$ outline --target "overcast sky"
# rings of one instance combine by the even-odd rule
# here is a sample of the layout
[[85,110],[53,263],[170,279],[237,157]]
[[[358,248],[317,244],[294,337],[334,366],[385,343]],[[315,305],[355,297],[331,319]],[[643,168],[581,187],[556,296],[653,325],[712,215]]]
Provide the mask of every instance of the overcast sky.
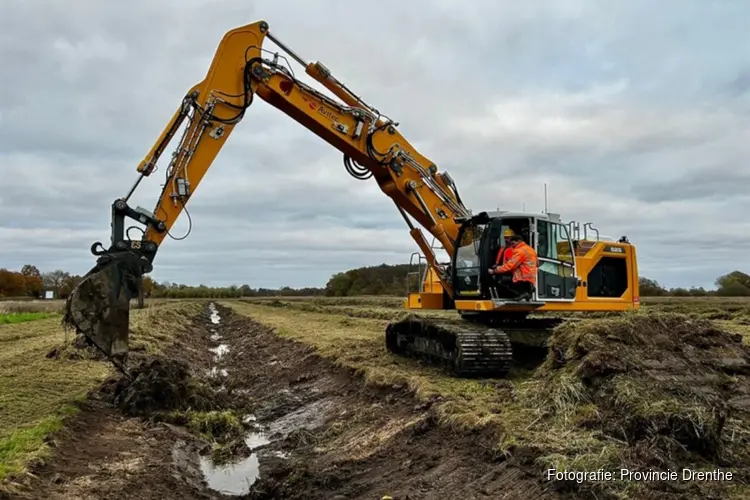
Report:
[[[135,169],[187,91],[204,76],[222,34],[235,27],[265,18],[274,34],[308,60],[318,60],[371,104],[397,121],[405,137],[454,178],[467,205],[475,212],[495,208],[542,210],[544,182],[548,184],[550,209],[568,219],[594,222],[603,235],[627,235],[638,248],[640,273],[669,286],[713,286],[715,277],[738,268],[750,272],[750,169],[750,38],[746,35],[750,4],[737,1],[627,1],[381,0],[377,2],[225,0],[130,0],[126,2],[2,0],[0,30],[0,267],[18,269],[25,263],[82,274],[95,262],[88,249],[95,240],[109,241],[109,204],[125,193],[136,177]],[[151,275],[157,280],[213,285],[246,283],[254,287],[323,286],[334,272],[360,266],[405,262],[416,248],[394,206],[373,181],[356,181],[343,170],[342,154],[266,103],[257,98],[189,203],[193,229],[185,241],[164,240]],[[132,202],[152,210],[163,176],[153,175]],[[184,214],[172,232],[180,237],[189,227]]]

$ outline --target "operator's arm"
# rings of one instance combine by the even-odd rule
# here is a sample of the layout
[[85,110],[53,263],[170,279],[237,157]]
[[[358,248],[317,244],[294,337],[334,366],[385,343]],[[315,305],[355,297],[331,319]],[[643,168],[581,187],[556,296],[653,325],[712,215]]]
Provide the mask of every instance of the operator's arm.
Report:
[[507,251],[508,247],[500,247],[497,254],[495,262],[493,267],[497,267],[501,262],[502,261],[506,251]]
[[522,253],[518,251],[514,251],[510,259],[501,266],[495,269],[494,272],[496,274],[506,273],[512,271],[520,265],[522,261]]

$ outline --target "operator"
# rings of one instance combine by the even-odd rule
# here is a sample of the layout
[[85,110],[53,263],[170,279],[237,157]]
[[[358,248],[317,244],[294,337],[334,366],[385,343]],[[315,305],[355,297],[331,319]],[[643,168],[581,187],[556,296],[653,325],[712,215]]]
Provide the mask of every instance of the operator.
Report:
[[507,285],[503,284],[504,287],[509,288],[520,295],[515,300],[530,299],[536,283],[537,271],[537,255],[534,249],[524,242],[521,236],[515,234],[509,238],[512,250],[512,254],[510,258],[503,263],[500,267],[488,269],[489,274],[494,275],[499,278],[512,272],[512,285]]
[[513,251],[511,241],[511,237],[515,235],[515,232],[510,228],[506,228],[503,233],[505,243],[504,247],[500,248],[497,255],[496,261],[493,267],[494,268],[505,263],[512,257]]

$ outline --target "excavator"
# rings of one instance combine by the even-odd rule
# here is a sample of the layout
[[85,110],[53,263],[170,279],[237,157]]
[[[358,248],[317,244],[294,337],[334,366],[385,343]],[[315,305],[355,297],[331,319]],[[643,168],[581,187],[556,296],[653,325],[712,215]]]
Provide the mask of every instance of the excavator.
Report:
[[[636,249],[624,236],[618,239],[601,237],[591,223],[563,222],[558,214],[494,210],[474,214],[464,203],[451,176],[412,146],[397,129],[399,124],[377,110],[340,81],[320,62],[308,63],[270,32],[268,23],[262,20],[227,31],[219,44],[204,79],[189,89],[168,123],[137,169],[138,177],[128,192],[111,204],[111,239],[108,247],[97,241],[90,248],[97,261],[66,300],[64,323],[78,331],[122,369],[127,359],[130,302],[138,296],[142,277],[153,270],[153,262],[160,246],[169,233],[227,140],[257,97],[270,104],[343,153],[344,169],[357,180],[374,180],[403,218],[420,251],[413,254],[410,274],[419,287],[408,291],[403,306],[412,313],[388,325],[383,339],[388,352],[447,367],[456,376],[506,377],[513,363],[513,344],[548,332],[573,312],[618,312],[639,307]],[[493,280],[487,271],[504,245],[503,234],[510,230],[519,235],[538,252],[538,277],[530,297],[520,300]],[[157,162],[184,124],[183,131],[165,169],[165,182],[153,211],[128,204],[139,183],[157,171]],[[296,78],[289,57],[305,68],[305,73],[326,88],[335,99]],[[262,47],[267,38],[282,51],[274,53]],[[451,313],[420,315],[419,311],[455,311]],[[422,227],[434,237],[429,243]],[[449,256],[448,261],[440,261],[438,253]],[[135,228],[141,234],[130,237]]]

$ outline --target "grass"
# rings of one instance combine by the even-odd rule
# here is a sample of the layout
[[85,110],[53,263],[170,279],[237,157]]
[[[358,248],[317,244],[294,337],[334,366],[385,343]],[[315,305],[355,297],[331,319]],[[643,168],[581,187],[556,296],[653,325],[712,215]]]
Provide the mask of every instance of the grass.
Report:
[[38,300],[16,301],[0,301],[0,314],[17,313],[49,313],[53,314],[61,312],[65,302],[61,300]]
[[63,406],[54,414],[44,418],[35,425],[27,428],[21,428],[14,431],[6,439],[0,440],[0,479],[22,470],[25,464],[34,459],[40,460],[46,455],[46,447],[41,445],[49,435],[61,429],[65,418],[74,415],[77,410],[75,406],[69,404]]
[[[375,296],[368,297],[262,297],[225,301],[228,304],[242,304],[286,309],[290,312],[306,312],[349,317],[355,319],[376,319],[388,322],[400,318],[404,313],[401,297]],[[644,297],[642,310],[681,313],[696,319],[708,319],[716,321],[717,325],[743,336],[745,342],[750,346],[750,298],[742,297]],[[425,316],[455,318],[457,314],[453,311],[432,311],[426,310],[418,314]]]
[[214,465],[221,465],[230,461],[244,446],[244,440],[248,425],[244,423],[239,415],[231,410],[214,410],[210,411],[182,411],[172,412],[163,419],[177,425],[183,425],[192,433],[209,442],[212,449],[211,454]]
[[72,414],[71,404],[85,395],[88,390],[109,373],[109,367],[104,363],[83,360],[76,362],[59,362],[47,358],[46,354],[57,345],[65,341],[65,335],[61,330],[59,316],[30,322],[0,325],[0,427],[0,480],[9,474],[23,472],[26,461],[42,458],[48,451],[43,438],[60,427],[63,418]]
[[[0,325],[0,480],[24,472],[28,463],[43,459],[50,453],[44,439],[63,425],[64,419],[76,413],[76,403],[113,372],[108,362],[95,361],[84,357],[51,359],[46,356],[52,349],[67,349],[74,334],[63,332],[58,314],[48,318],[34,321]],[[200,310],[201,305],[193,302],[175,302],[168,304],[159,304],[147,309],[131,311],[131,344],[134,349],[157,353],[161,345],[167,345],[194,314]]]
[[[568,362],[557,366],[553,352],[537,370],[515,371],[507,380],[471,380],[449,377],[441,371],[388,353],[383,345],[386,324],[402,315],[400,298],[283,298],[221,301],[239,313],[275,328],[279,335],[312,345],[324,356],[361,374],[368,383],[409,388],[419,400],[434,400],[439,423],[457,431],[483,429],[494,436],[491,448],[496,455],[531,454],[540,470],[551,466],[559,470],[617,470],[621,467],[665,470],[670,463],[673,467],[714,468],[717,463],[709,450],[721,450],[723,460],[735,465],[749,459],[750,423],[746,417],[731,415],[724,422],[714,408],[722,402],[710,394],[720,394],[738,383],[748,391],[747,378],[718,373],[716,366],[725,357],[735,357],[737,352],[701,346],[701,339],[711,339],[715,328],[742,335],[744,345],[750,345],[750,301],[742,299],[676,299],[649,301],[641,311],[610,318],[587,320],[557,332],[558,348],[569,355]],[[640,498],[648,484],[632,482],[596,485],[598,498]],[[711,483],[690,485],[690,498],[705,497],[710,488],[722,488],[726,498],[750,498],[750,488],[740,480],[730,485]],[[639,358],[656,366],[667,359],[677,367],[675,373],[652,371]],[[682,335],[676,345],[689,347],[666,347],[673,335]],[[455,317],[455,312],[437,312],[430,315]],[[603,374],[599,383],[593,384],[598,369]],[[729,467],[737,473],[742,468]]]
[[426,401],[438,396],[444,398],[440,410],[442,421],[458,430],[480,427],[499,420],[501,411],[511,394],[513,386],[505,381],[467,380],[446,376],[437,368],[422,365],[415,361],[390,354],[384,348],[384,331],[389,321],[364,317],[351,317],[345,314],[337,314],[302,311],[296,307],[273,307],[241,302],[225,302],[227,306],[264,324],[274,327],[279,334],[314,346],[322,354],[342,366],[353,369],[362,375],[367,383],[376,385],[405,387],[414,392],[418,398]]
[[54,315],[52,313],[38,312],[26,312],[24,313],[0,313],[0,324],[13,324],[50,318]]

